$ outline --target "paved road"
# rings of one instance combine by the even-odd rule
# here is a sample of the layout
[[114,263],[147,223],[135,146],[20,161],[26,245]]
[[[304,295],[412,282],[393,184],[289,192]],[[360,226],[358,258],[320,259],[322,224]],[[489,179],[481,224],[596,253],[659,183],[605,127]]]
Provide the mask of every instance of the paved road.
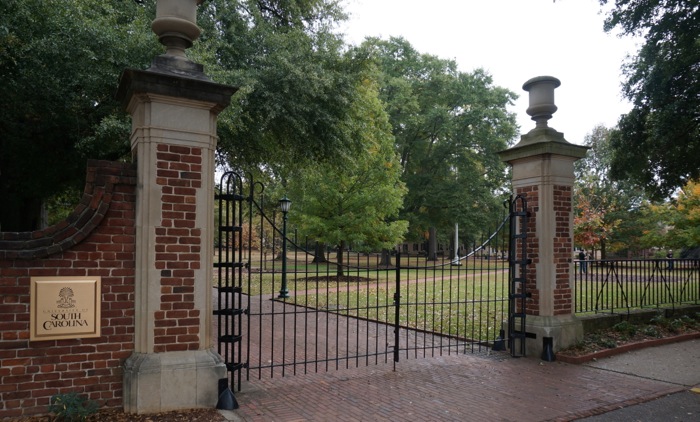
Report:
[[456,355],[407,360],[398,363],[395,372],[391,363],[380,365],[285,377],[254,379],[244,383],[243,391],[235,393],[241,409],[226,413],[231,420],[240,421],[567,421],[700,421],[700,394],[691,392],[691,388],[700,386],[700,339],[642,350],[584,365],[574,365],[557,362],[543,362],[535,358],[512,359],[506,354]]

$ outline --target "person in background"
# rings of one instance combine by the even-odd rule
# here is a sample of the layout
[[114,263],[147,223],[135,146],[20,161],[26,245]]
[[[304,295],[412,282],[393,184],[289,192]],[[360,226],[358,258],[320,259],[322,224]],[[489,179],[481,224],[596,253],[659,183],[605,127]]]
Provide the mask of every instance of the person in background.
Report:
[[578,255],[578,258],[580,262],[579,265],[580,265],[581,273],[585,273],[587,272],[587,268],[586,255],[584,250],[581,250]]
[[666,256],[667,259],[669,259],[667,269],[669,270],[673,270],[673,254],[672,250],[669,250]]

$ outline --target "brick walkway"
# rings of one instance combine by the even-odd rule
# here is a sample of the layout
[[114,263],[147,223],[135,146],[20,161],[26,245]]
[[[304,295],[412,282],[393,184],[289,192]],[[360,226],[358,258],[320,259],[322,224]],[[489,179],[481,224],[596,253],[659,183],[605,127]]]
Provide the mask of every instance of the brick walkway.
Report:
[[395,373],[391,364],[340,370],[332,372],[252,380],[243,384],[243,390],[235,393],[240,407],[234,414],[243,421],[426,421],[430,420],[453,421],[566,421],[593,415],[623,406],[642,402],[671,393],[684,390],[683,386],[587,367],[554,362],[546,363],[533,358],[516,359],[500,354],[490,356],[464,355],[405,360],[398,363]]
[[[289,367],[283,377],[278,369],[272,378],[270,370],[251,373],[251,380],[242,382],[242,391],[234,391],[240,406],[233,414],[234,420],[251,421],[532,421],[567,421],[598,414],[620,407],[643,402],[671,393],[684,390],[685,386],[595,368],[555,362],[547,363],[535,358],[512,358],[505,352],[486,353],[482,352],[408,359],[403,352],[394,372],[393,362],[346,368],[346,364],[355,365],[355,360],[341,361],[337,371],[333,361],[330,371],[324,372],[325,363],[318,366],[320,372],[314,373],[315,365],[307,366],[308,374],[300,366],[296,376]],[[276,340],[276,350],[281,350],[280,345],[298,336],[286,335]],[[257,349],[257,341],[252,339],[251,349]],[[360,338],[372,333],[362,332]],[[364,331],[361,323],[357,330]],[[320,337],[314,341],[326,341]]]

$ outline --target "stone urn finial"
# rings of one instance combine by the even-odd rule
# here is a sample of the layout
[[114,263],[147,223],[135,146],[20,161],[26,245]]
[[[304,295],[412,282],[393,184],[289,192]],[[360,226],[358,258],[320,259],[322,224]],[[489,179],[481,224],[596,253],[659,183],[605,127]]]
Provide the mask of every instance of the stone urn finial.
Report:
[[156,17],[151,26],[152,30],[158,37],[161,43],[166,46],[166,55],[175,57],[186,58],[185,49],[191,47],[193,43],[199,36],[201,32],[200,28],[196,24],[196,13],[197,7],[204,0],[157,0],[156,9]]
[[523,85],[523,89],[529,92],[529,106],[526,111],[536,123],[537,128],[547,128],[547,122],[558,109],[554,102],[554,89],[560,86],[560,80],[551,76],[539,76],[529,80]]

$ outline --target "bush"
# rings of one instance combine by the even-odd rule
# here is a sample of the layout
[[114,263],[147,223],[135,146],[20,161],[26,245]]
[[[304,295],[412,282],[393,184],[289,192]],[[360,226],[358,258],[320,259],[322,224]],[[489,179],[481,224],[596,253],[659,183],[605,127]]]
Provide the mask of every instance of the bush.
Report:
[[643,330],[643,334],[652,337],[660,338],[661,337],[661,333],[657,327],[652,325],[647,325],[649,326],[645,326]]
[[616,331],[627,336],[632,337],[637,333],[637,325],[633,324],[628,321],[623,321],[614,325],[613,328]]
[[79,395],[75,392],[64,394],[57,394],[51,397],[50,401],[49,412],[55,415],[55,421],[63,421],[68,422],[85,421],[91,415],[97,412],[99,406],[96,401],[89,400],[85,397]]

